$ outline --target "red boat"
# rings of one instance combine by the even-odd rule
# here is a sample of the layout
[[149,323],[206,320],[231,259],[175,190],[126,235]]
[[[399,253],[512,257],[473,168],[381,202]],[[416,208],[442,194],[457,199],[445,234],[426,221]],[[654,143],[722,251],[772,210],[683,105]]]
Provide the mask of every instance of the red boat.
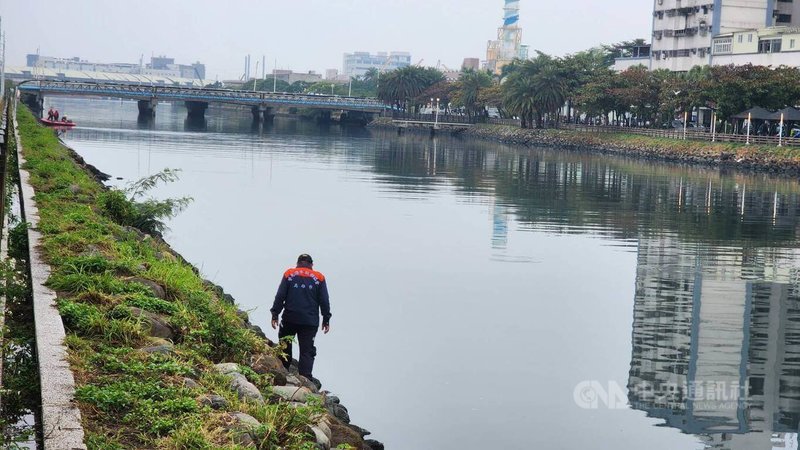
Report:
[[55,127],[73,127],[77,125],[75,122],[69,121],[57,121],[45,119],[40,119],[40,120],[43,125]]

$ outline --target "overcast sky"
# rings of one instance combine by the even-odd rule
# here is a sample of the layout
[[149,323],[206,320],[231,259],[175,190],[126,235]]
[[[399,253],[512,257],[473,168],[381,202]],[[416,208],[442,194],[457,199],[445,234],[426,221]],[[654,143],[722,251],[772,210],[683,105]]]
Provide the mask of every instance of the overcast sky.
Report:
[[[25,65],[25,55],[38,51],[45,56],[74,57],[99,62],[138,62],[140,56],[165,55],[175,58],[178,63],[202,62],[206,64],[208,78],[233,79],[243,75],[245,54],[252,54],[252,68],[265,54],[271,71],[276,58],[278,67],[302,71],[315,70],[322,73],[328,68],[341,69],[343,52],[395,50],[411,52],[413,63],[424,59],[423,65],[436,65],[438,60],[452,68],[458,68],[465,56],[485,59],[486,41],[494,38],[502,20],[503,0],[226,0],[61,0],[0,0],[0,12],[7,38],[7,65],[18,66]],[[611,43],[640,37],[649,39],[652,16],[652,2],[625,0],[579,0],[563,1],[521,0],[521,24],[523,28],[523,42],[533,49],[556,55],[571,53],[603,43]]]

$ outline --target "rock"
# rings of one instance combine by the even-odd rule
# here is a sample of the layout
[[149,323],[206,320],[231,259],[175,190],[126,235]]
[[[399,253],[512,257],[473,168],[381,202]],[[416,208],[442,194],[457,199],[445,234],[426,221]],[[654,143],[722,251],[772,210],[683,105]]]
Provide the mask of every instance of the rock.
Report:
[[236,412],[231,415],[235,422],[235,428],[237,432],[234,437],[235,440],[238,445],[250,448],[255,448],[257,447],[254,436],[252,435],[252,431],[261,425],[259,421],[253,417],[247,414],[239,412]]
[[368,439],[363,442],[372,450],[384,450],[384,444],[376,440],[372,439]]
[[270,342],[263,330],[259,326],[250,324],[247,328],[252,331],[258,336],[268,341],[268,345],[271,347],[273,346],[271,341]]
[[267,353],[262,353],[253,356],[250,361],[250,367],[257,373],[263,375],[268,374],[272,375],[274,384],[281,386],[286,384],[289,374],[279,359],[271,354]]
[[[310,380],[306,377],[301,375],[296,375],[299,380],[302,386],[306,387],[310,390],[315,393],[318,393],[321,386],[321,381],[319,385],[319,386],[315,383]],[[316,381],[319,382],[319,380]]]
[[174,332],[169,324],[166,317],[146,311],[136,307],[131,307],[130,309],[132,317],[140,318],[144,321],[148,328],[148,334],[151,336],[171,340],[174,338]]
[[227,400],[223,397],[218,395],[212,394],[208,394],[201,397],[199,401],[201,405],[210,407],[215,410],[225,409],[228,405]]
[[258,420],[251,416],[247,414],[240,412],[236,412],[231,415],[236,421],[236,423],[244,429],[251,429],[259,427],[261,424]]
[[186,377],[184,377],[182,381],[183,382],[183,386],[189,389],[196,389],[200,388],[200,385],[194,380],[190,378]]
[[167,344],[147,347],[140,349],[144,352],[154,354],[170,354],[174,352],[174,345],[170,343]]
[[264,399],[263,396],[256,386],[249,382],[245,376],[239,373],[234,372],[234,373],[227,374],[231,377],[231,388],[236,391],[240,398],[252,400],[260,403],[264,403]]
[[371,432],[367,430],[356,425],[351,424],[347,424],[347,428],[348,426],[349,428],[357,433],[363,438],[366,436],[371,434]]
[[294,386],[297,387],[302,386],[302,383],[298,377],[299,376],[294,374],[290,374],[286,376],[286,384],[290,386]]
[[331,406],[327,407],[329,413],[346,424],[350,424],[350,419],[349,414],[347,408],[342,405],[337,403]]
[[249,314],[245,311],[238,309],[237,312],[237,316],[241,319],[244,324],[249,324]]
[[84,251],[80,253],[80,256],[88,257],[99,256],[103,256],[101,249],[97,246],[93,244],[88,244],[90,245],[87,245]]
[[319,421],[316,425],[327,437],[330,440],[332,433],[330,428],[327,423],[327,417],[329,416],[325,416],[322,420]]
[[234,297],[229,294],[225,293],[222,297],[222,301],[223,301],[231,305],[234,305],[236,302],[234,298]]
[[324,433],[318,426],[312,426],[311,429],[315,436],[317,444],[319,444],[323,449],[327,450],[331,448],[330,444],[330,440],[329,436]]
[[335,405],[340,403],[340,399],[336,396],[331,394],[326,393],[324,396],[324,406],[327,407]]
[[226,375],[233,373],[239,373],[240,369],[237,363],[221,363],[219,364],[215,364],[214,369],[219,373]]
[[76,184],[71,184],[69,187],[69,191],[73,194],[77,194],[81,192],[81,187]]
[[300,386],[299,387],[289,386],[274,386],[272,391],[283,399],[288,401],[292,401],[305,402],[307,398],[313,394],[308,388]]
[[330,426],[332,432],[331,443],[331,447],[336,447],[342,444],[346,444],[350,447],[361,450],[369,448],[364,446],[363,442],[363,438],[359,433],[340,421],[332,418]]
[[126,280],[129,282],[141,284],[150,289],[154,297],[164,300],[166,299],[166,293],[164,287],[154,281],[142,278],[137,277],[133,277]]

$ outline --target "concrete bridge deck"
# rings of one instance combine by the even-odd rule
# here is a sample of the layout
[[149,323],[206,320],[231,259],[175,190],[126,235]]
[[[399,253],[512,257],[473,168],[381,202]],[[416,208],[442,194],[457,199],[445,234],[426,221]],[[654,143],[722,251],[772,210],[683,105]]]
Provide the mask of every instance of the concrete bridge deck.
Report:
[[306,94],[259,92],[253,91],[154,85],[90,82],[55,81],[49,80],[33,80],[20,83],[19,88],[20,92],[32,96],[41,104],[41,99],[46,95],[92,96],[131,99],[138,100],[140,113],[153,115],[158,101],[185,101],[190,116],[202,117],[209,103],[214,102],[252,106],[254,115],[268,117],[272,108],[282,107],[308,108],[332,111],[338,110],[359,113],[381,113],[388,107],[378,99]]

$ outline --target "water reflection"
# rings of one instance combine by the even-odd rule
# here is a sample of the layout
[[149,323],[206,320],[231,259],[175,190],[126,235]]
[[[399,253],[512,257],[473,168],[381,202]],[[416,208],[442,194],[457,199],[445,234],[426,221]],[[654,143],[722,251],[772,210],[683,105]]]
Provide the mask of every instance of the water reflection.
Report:
[[758,247],[712,247],[704,244],[688,243],[674,236],[641,237],[639,243],[633,330],[633,352],[628,386],[630,405],[686,433],[699,435],[710,449],[754,449],[795,448],[800,414],[800,319],[798,251]]

